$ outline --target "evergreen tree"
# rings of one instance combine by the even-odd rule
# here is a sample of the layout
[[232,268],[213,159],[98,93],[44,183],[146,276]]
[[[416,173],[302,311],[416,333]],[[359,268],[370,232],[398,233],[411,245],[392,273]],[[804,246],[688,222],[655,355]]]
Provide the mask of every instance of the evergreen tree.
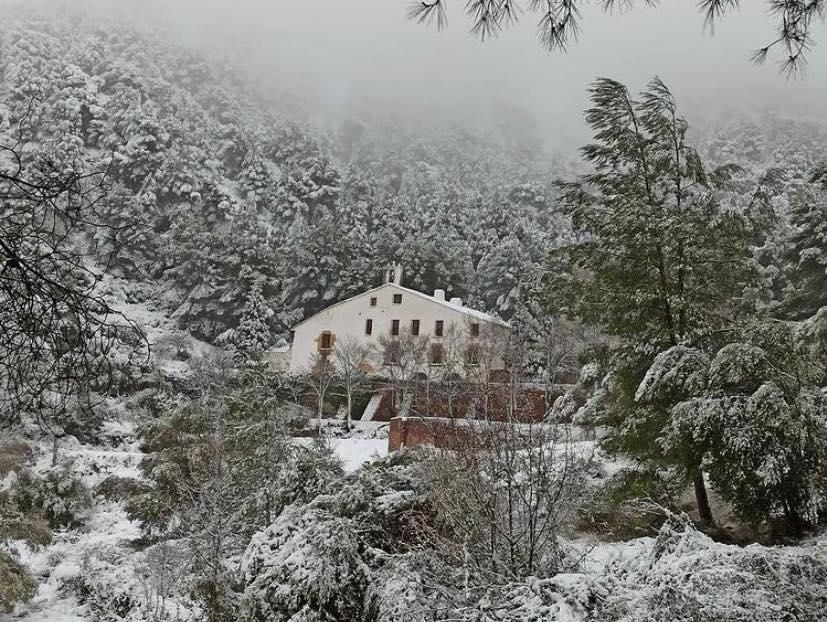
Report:
[[[630,397],[655,354],[666,348],[699,342],[726,326],[738,312],[740,292],[751,279],[750,228],[746,214],[726,211],[718,202],[715,191],[733,174],[733,166],[707,172],[696,150],[686,140],[688,125],[679,115],[672,94],[658,78],[652,81],[636,101],[623,84],[602,78],[591,87],[592,107],[585,114],[597,140],[581,151],[594,170],[574,182],[561,184],[563,209],[569,214],[578,240],[555,253],[559,268],[550,278],[549,301],[556,310],[600,327],[623,340],[623,356],[618,359],[618,374],[625,379],[625,395]],[[621,410],[626,420],[615,429],[618,446],[643,458],[660,458],[655,441],[668,421],[668,411],[661,409],[653,416],[631,405]],[[682,465],[694,483],[702,520],[712,522],[700,463],[695,459]]]
[[784,306],[789,316],[795,319],[802,319],[812,316],[822,307],[827,305],[827,170],[818,173],[812,179],[812,183],[804,185],[793,195],[791,220],[794,231],[790,241],[790,248],[786,257],[790,271]]
[[267,307],[262,294],[261,280],[257,279],[253,283],[245,304],[241,312],[239,324],[234,333],[233,344],[235,351],[236,364],[248,364],[259,360],[270,343],[271,336],[268,324],[268,318],[271,312]]

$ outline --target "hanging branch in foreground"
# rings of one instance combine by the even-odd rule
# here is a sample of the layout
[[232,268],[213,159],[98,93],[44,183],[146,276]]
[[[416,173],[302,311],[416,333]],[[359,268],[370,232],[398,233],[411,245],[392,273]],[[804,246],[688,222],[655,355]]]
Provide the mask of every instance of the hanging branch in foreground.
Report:
[[23,138],[34,134],[26,125],[35,102],[34,98],[17,126],[16,136],[0,133],[0,425],[9,425],[30,419],[57,436],[62,435],[62,423],[73,409],[90,408],[96,396],[105,395],[113,386],[118,372],[148,353],[147,341],[135,324],[108,304],[98,290],[114,251],[102,260],[95,251],[94,240],[104,237],[112,239],[116,250],[123,230],[110,227],[98,217],[97,208],[107,195],[107,169],[85,171],[79,157],[63,144],[41,144],[33,149]]
[[[764,62],[772,49],[781,49],[781,70],[790,75],[803,72],[807,55],[814,43],[811,34],[813,25],[827,14],[827,0],[768,0],[769,13],[775,21],[776,38],[761,47],[751,55],[752,61],[759,64]],[[568,44],[575,41],[579,35],[583,9],[587,4],[586,0],[528,0],[526,9],[538,17],[538,37],[542,46],[549,51],[565,50]],[[515,0],[466,0],[465,13],[472,23],[471,32],[483,40],[496,34],[518,20],[523,7]],[[411,4],[408,13],[410,18],[420,23],[435,23],[440,31],[447,26],[447,0],[418,0]],[[739,7],[739,0],[700,0],[698,7],[704,17],[705,25],[712,31],[718,20]],[[599,0],[603,11],[619,10],[624,11],[633,8],[634,0]],[[658,5],[658,0],[640,0],[646,6]]]

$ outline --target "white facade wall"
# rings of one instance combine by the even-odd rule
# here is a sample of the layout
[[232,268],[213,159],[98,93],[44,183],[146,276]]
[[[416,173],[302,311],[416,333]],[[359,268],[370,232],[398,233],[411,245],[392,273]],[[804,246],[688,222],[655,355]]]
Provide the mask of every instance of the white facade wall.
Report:
[[[441,341],[434,333],[437,320],[443,321],[445,338],[452,334],[452,329],[469,337],[471,323],[478,323],[482,334],[492,330],[507,330],[507,325],[482,313],[445,303],[425,294],[391,283],[386,284],[336,304],[318,313],[296,326],[290,356],[289,370],[294,374],[309,370],[314,356],[318,351],[318,341],[323,332],[328,331],[334,336],[333,348],[343,340],[353,339],[376,348],[377,353],[381,351],[381,340],[391,338],[392,320],[400,320],[400,335],[410,334],[412,320],[420,320],[419,336],[426,336],[433,342]],[[369,318],[373,321],[372,334],[366,335],[366,322]],[[393,303],[394,293],[402,296],[401,304]],[[376,306],[370,306],[371,298],[376,298]]]

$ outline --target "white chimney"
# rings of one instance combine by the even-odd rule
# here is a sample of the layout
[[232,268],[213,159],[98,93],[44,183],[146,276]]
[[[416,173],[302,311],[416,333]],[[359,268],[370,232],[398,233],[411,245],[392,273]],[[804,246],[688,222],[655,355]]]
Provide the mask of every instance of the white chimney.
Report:
[[445,290],[443,289],[435,289],[434,292],[433,297],[438,300],[445,301]]
[[462,307],[463,303],[462,298],[456,297],[454,297],[450,299],[450,303],[454,305]]

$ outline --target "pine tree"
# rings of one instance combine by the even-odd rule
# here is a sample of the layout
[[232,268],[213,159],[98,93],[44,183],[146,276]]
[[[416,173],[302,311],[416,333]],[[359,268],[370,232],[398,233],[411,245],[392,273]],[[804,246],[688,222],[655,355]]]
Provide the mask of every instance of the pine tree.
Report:
[[827,305],[827,171],[822,171],[814,176],[811,183],[801,188],[793,195],[791,220],[794,231],[790,241],[790,249],[786,257],[790,267],[784,307],[789,316],[795,319],[802,319],[812,316],[822,307]]
[[268,318],[271,313],[263,299],[261,280],[257,279],[253,284],[241,313],[239,324],[234,333],[233,343],[235,350],[235,364],[243,365],[260,360],[266,348],[270,345],[271,335],[268,323]]
[[[727,166],[708,173],[695,149],[687,141],[687,122],[679,116],[673,96],[659,78],[652,81],[636,101],[623,84],[602,78],[591,87],[592,108],[585,113],[597,141],[581,149],[594,171],[574,182],[559,184],[563,192],[562,204],[579,239],[556,253],[557,270],[550,279],[549,298],[553,309],[600,327],[623,340],[626,356],[618,372],[627,396],[631,395],[657,352],[674,346],[697,343],[727,324],[737,313],[740,292],[752,278],[749,222],[745,214],[725,211],[717,201],[716,190],[728,180],[735,168]],[[632,406],[622,409],[626,419],[618,423],[615,440],[620,448],[644,458],[659,458],[655,441],[668,421],[668,411],[660,408],[655,417]],[[682,465],[694,483],[702,520],[712,522],[700,463],[694,458]]]

